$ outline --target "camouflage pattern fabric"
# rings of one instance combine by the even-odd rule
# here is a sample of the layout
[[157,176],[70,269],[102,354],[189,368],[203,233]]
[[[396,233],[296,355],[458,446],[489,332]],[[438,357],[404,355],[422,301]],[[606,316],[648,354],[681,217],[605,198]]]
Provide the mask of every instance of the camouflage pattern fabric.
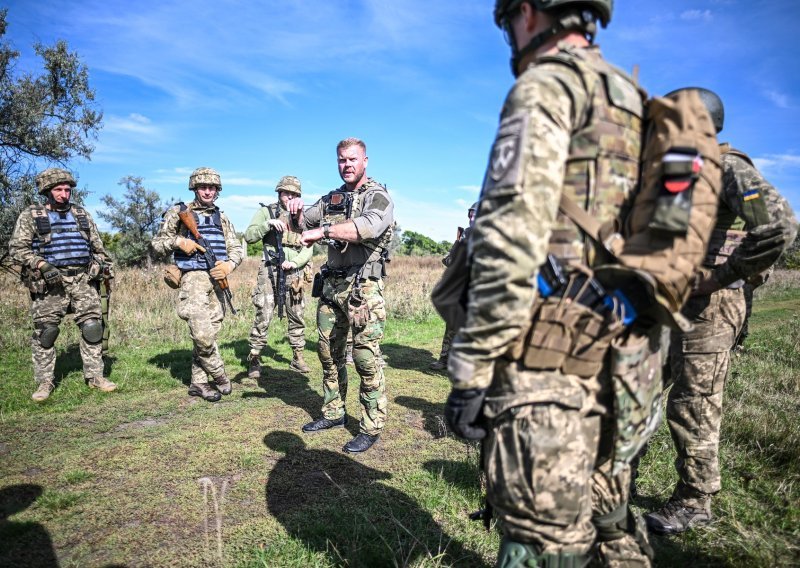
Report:
[[[31,309],[35,332],[31,342],[34,372],[34,378],[37,383],[52,382],[54,378],[55,347],[44,349],[39,342],[39,328],[46,323],[59,325],[65,315],[71,310],[75,315],[75,322],[79,325],[88,320],[101,320],[101,303],[99,294],[94,284],[89,282],[88,274],[79,274],[75,276],[62,276],[62,285],[47,289],[43,293],[33,295]],[[37,234],[31,208],[27,208],[20,214],[9,242],[9,253],[14,262],[19,264],[29,270],[35,270],[44,259],[33,250],[32,243]],[[103,373],[102,346],[100,342],[94,345],[86,343],[81,334],[79,345],[86,379],[101,378]],[[89,223],[89,243],[92,253],[99,262],[112,263],[105,250],[95,223],[87,210],[86,217]]]
[[[718,282],[732,285],[737,289],[722,289],[710,295],[693,296],[684,307],[683,312],[695,327],[689,333],[674,333],[670,351],[670,375],[666,380],[672,385],[667,404],[667,419],[677,453],[676,466],[680,480],[673,494],[682,500],[699,499],[720,491],[719,446],[723,391],[730,363],[730,352],[745,322],[747,306],[741,284],[769,267],[758,264],[745,264],[739,257],[737,248],[724,262],[713,269],[713,275]],[[736,154],[725,152],[723,156],[723,190],[717,224],[719,230],[739,229],[750,230],[763,221],[762,216],[769,222],[778,224],[786,236],[786,246],[793,241],[797,230],[797,223],[790,205],[779,193],[747,160]],[[754,203],[767,210],[758,216]]]
[[[639,173],[614,156],[639,155],[635,91],[631,80],[604,62],[597,47],[575,48],[561,43],[558,60],[536,61],[522,73],[505,101],[469,243],[473,260],[466,325],[456,335],[450,352],[449,369],[454,389],[489,389],[483,410],[492,427],[485,444],[484,465],[487,477],[487,497],[501,523],[506,536],[548,554],[586,555],[593,551],[597,535],[593,520],[618,507],[627,512],[627,487],[623,480],[606,485],[603,498],[592,502],[600,466],[610,467],[608,456],[599,457],[601,448],[611,447],[612,441],[601,436],[600,421],[613,407],[601,379],[608,372],[585,378],[553,371],[529,369],[508,357],[527,328],[536,291],[532,284],[549,251],[572,262],[591,263],[594,253],[557,211],[562,191],[572,194],[589,186],[586,171],[605,171],[603,196],[577,196],[575,201],[596,203],[591,213],[602,221],[615,218],[626,193],[634,187]],[[611,544],[605,543],[606,550],[615,549],[618,556],[643,558],[642,546],[626,532]],[[599,70],[614,76],[610,81],[620,89],[613,94],[623,104],[615,110],[601,96],[604,82]],[[632,108],[626,119],[621,113],[617,126],[607,117]],[[614,128],[626,128],[624,136],[611,136]],[[594,124],[598,117],[609,120]]]
[[[269,269],[263,265],[259,270],[255,289],[252,294],[252,300],[256,313],[249,337],[249,342],[251,353],[260,353],[267,343],[268,329],[275,313],[275,296],[274,285],[269,276]],[[304,317],[305,299],[302,295],[300,301],[293,301],[291,291],[292,284],[302,281],[304,271],[295,269],[287,272],[285,305],[288,324],[288,339],[293,351],[303,350],[305,346],[305,326]]]
[[[31,341],[34,375],[37,384],[53,381],[56,356],[56,347],[44,348],[39,341],[40,330],[46,324],[59,325],[66,314],[71,310],[75,315],[75,323],[79,325],[88,320],[101,320],[100,296],[95,285],[89,281],[86,273],[75,276],[62,276],[62,286],[57,286],[33,297],[30,310],[34,326],[34,332]],[[88,344],[81,333],[79,340],[79,346],[83,367],[84,378],[88,380],[103,377],[102,343]]]
[[442,341],[439,358],[440,361],[447,361],[453,339],[455,336],[456,332],[448,327],[445,331]]
[[730,351],[744,323],[746,307],[742,288],[721,290],[713,294],[691,297],[682,311],[694,325],[693,331],[686,333],[674,333],[670,350],[670,376],[667,383],[672,385],[667,401],[667,419],[677,453],[676,466],[679,476],[679,484],[675,495],[690,497],[718,492],[721,488],[718,455],[723,393],[730,363]]
[[[348,303],[353,279],[330,277],[324,282],[323,295],[319,302],[317,314],[318,337],[318,355],[323,368],[323,417],[333,420],[345,416],[345,404],[348,386],[345,353],[348,332],[351,328],[348,319]],[[378,362],[381,341],[384,333],[386,312],[383,295],[384,281],[369,279],[361,282],[362,296],[368,305],[369,320],[363,328],[352,327],[354,364],[361,379],[359,398],[361,410],[360,432],[370,435],[381,434],[387,418],[387,398],[383,368]]]
[[[214,284],[208,272],[199,270],[183,273],[177,300],[177,315],[188,323],[193,345],[191,380],[195,384],[208,383],[208,377],[219,378],[225,374],[224,364],[220,356],[216,341],[224,316],[221,293]],[[167,211],[157,234],[151,243],[153,248],[158,254],[169,256],[176,247],[175,242],[178,236],[186,237],[188,232],[178,217],[179,208],[175,205]],[[236,267],[242,262],[243,250],[232,224],[225,214],[221,212],[221,220],[228,258]],[[197,213],[202,223],[204,217],[212,215],[215,207],[207,207],[195,200],[187,206]]]

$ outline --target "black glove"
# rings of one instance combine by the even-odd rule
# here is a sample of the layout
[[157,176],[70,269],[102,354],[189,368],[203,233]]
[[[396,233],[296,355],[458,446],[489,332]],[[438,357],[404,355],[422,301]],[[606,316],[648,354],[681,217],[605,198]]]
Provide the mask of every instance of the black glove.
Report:
[[785,242],[785,238],[782,229],[779,225],[773,223],[771,224],[761,225],[750,230],[740,246],[742,256],[746,259],[756,261],[760,261],[777,260],[783,250]]
[[53,286],[61,283],[62,280],[60,271],[54,266],[46,262],[44,262],[38,269],[48,286]]
[[449,394],[445,408],[445,416],[452,431],[458,436],[465,439],[476,440],[484,438],[487,433],[483,423],[482,408],[487,389],[454,389]]

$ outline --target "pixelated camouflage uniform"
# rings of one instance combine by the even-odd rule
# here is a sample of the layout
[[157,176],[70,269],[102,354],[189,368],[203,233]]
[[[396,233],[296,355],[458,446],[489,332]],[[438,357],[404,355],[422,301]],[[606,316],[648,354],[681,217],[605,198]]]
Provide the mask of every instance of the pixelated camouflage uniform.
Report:
[[[245,240],[249,243],[264,242],[264,262],[259,269],[256,286],[252,295],[252,301],[257,311],[249,339],[251,357],[259,353],[266,346],[268,330],[275,310],[276,293],[274,279],[278,277],[275,265],[267,266],[267,262],[277,262],[277,244],[276,239],[280,237],[286,261],[295,263],[296,268],[286,271],[286,291],[285,304],[288,323],[288,339],[293,351],[302,352],[305,346],[304,298],[303,287],[304,270],[313,255],[313,248],[300,245],[300,231],[295,228],[285,207],[279,201],[268,207],[261,207],[254,216],[245,232]],[[284,221],[290,230],[286,232],[278,232],[268,225],[268,220],[278,218]]]
[[[69,311],[74,312],[76,324],[80,327],[87,321],[101,321],[101,301],[96,282],[90,282],[90,276],[85,271],[88,265],[63,267],[61,284],[51,288],[46,288],[40,293],[31,293],[32,301],[30,311],[33,320],[34,332],[31,341],[34,377],[37,384],[53,383],[56,354],[55,347],[44,348],[40,342],[42,331],[48,326],[58,326]],[[27,271],[35,271],[40,262],[46,259],[34,249],[33,242],[38,239],[32,210],[41,207],[34,205],[24,210],[18,218],[9,243],[9,253],[14,262],[20,264]],[[84,378],[89,382],[103,377],[102,342],[88,343],[82,333],[78,342],[82,360]],[[89,226],[89,248],[95,259],[110,264],[111,260],[105,251],[97,228],[89,213],[84,210]],[[84,271],[74,275],[66,275],[64,271],[75,268]]]
[[737,255],[738,246],[747,231],[763,223],[777,223],[784,233],[787,247],[793,240],[798,226],[789,204],[743,155],[724,144],[719,147],[722,153],[723,187],[717,221],[704,265],[724,288],[709,295],[693,295],[682,310],[695,328],[687,333],[673,332],[670,351],[670,376],[666,378],[671,386],[667,404],[667,420],[677,451],[676,468],[680,477],[673,496],[689,507],[708,508],[710,495],[721,489],[718,455],[723,391],[730,363],[730,352],[745,320],[746,306],[743,287],[746,280],[768,269],[769,265],[748,262]]
[[487,496],[507,538],[521,546],[531,546],[540,554],[585,556],[599,540],[598,553],[606,564],[648,565],[646,537],[627,505],[629,468],[611,476],[611,458],[613,412],[607,368],[597,376],[582,377],[557,371],[528,368],[510,354],[530,320],[537,272],[550,252],[566,267],[576,264],[591,265],[596,257],[594,245],[558,208],[563,191],[600,221],[613,220],[637,181],[641,139],[642,95],[627,76],[604,62],[597,47],[578,48],[559,41],[557,54],[538,58],[520,76],[505,101],[470,242],[472,264],[466,325],[457,333],[450,353],[449,370],[455,389],[488,389],[483,411],[490,429],[484,443],[484,467],[487,477]]
[[[224,366],[216,341],[224,316],[222,293],[207,271],[203,270],[183,271],[177,301],[177,313],[180,318],[187,321],[193,343],[191,378],[193,384],[208,383],[208,377],[215,379],[226,376]],[[158,232],[152,242],[153,249],[160,255],[168,256],[177,249],[176,242],[178,236],[194,240],[178,215],[180,208],[176,205],[167,210]],[[225,214],[220,211],[220,219],[228,258],[236,267],[243,261],[243,249],[232,224]],[[194,200],[186,206],[198,215],[200,225],[217,210],[216,206],[204,206],[198,200]]]
[[[386,188],[371,178],[366,181],[353,195],[354,201],[350,218],[353,222],[361,240],[357,243],[349,243],[342,252],[332,246],[328,248],[327,268],[331,271],[325,280],[317,311],[318,340],[318,355],[323,368],[323,417],[332,420],[345,416],[345,403],[348,383],[345,356],[347,335],[350,328],[348,317],[348,303],[358,275],[362,298],[368,307],[369,320],[363,328],[352,327],[354,364],[361,380],[359,399],[361,410],[360,432],[372,436],[380,434],[387,419],[387,401],[384,371],[378,360],[386,319],[386,310],[383,296],[384,284],[384,263],[380,253],[387,249],[391,237],[394,204]],[[319,227],[326,219],[326,201],[333,191],[305,211],[305,229]],[[343,184],[336,192],[347,192]]]
[[[442,341],[438,361],[438,365],[435,363],[433,368],[445,368],[448,359],[451,346],[456,333],[456,330],[450,328],[447,324]],[[443,264],[447,267],[452,263],[452,253],[455,242],[447,256],[442,259]],[[471,231],[471,227],[468,227],[463,230],[460,237],[456,242],[468,239]]]

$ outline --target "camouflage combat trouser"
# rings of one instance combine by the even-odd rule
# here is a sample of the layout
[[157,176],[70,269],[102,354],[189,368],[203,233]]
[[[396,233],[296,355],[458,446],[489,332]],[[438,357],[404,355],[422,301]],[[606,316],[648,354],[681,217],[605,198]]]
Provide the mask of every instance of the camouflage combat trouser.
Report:
[[182,277],[177,304],[177,313],[180,318],[187,321],[194,346],[192,359],[191,382],[197,384],[208,382],[208,377],[217,378],[225,375],[224,365],[216,341],[224,316],[222,304],[208,273],[203,270],[185,272]]
[[722,289],[709,296],[691,297],[682,311],[694,325],[693,331],[686,333],[673,333],[670,351],[670,371],[666,379],[672,385],[667,404],[667,420],[677,452],[676,465],[680,480],[675,492],[678,497],[691,498],[718,492],[721,487],[718,455],[723,393],[730,362],[730,351],[743,324],[746,310],[743,289]]
[[593,555],[606,566],[650,566],[650,551],[645,532],[627,505],[630,469],[626,468],[617,476],[611,476],[611,428],[601,428],[601,417],[583,410],[552,403],[518,405],[495,418],[484,444],[484,468],[487,478],[487,498],[500,522],[505,538],[515,542],[532,545],[539,553],[559,555]]
[[[255,289],[252,294],[252,301],[256,311],[254,322],[249,337],[249,342],[251,353],[260,353],[267,343],[268,330],[274,314],[276,305],[275,298],[274,285],[269,276],[269,269],[263,265],[259,270]],[[305,346],[304,299],[302,286],[303,270],[287,271],[286,282],[286,295],[285,302],[288,325],[288,338],[293,351],[303,350]],[[292,286],[299,289],[299,293],[292,293]],[[273,267],[273,274],[276,274]]]
[[[94,284],[89,282],[87,274],[80,274],[75,276],[62,276],[62,284],[39,294],[33,296],[30,312],[33,320],[34,332],[31,341],[34,378],[38,384],[53,381],[56,356],[56,350],[54,346],[47,348],[42,346],[40,342],[42,331],[47,327],[60,325],[63,318],[70,310],[75,314],[75,321],[79,326],[89,320],[101,320],[101,303],[99,294]],[[84,378],[88,380],[103,377],[102,342],[92,344],[88,343],[81,334],[79,341],[79,347],[83,365]]]
[[439,360],[446,362],[449,357],[449,352],[451,348],[452,342],[456,334],[456,331],[446,327],[442,342],[440,351]]
[[[323,417],[330,419],[338,419],[345,415],[345,404],[347,389],[347,374],[345,356],[347,335],[350,328],[348,317],[348,301],[352,285],[346,278],[330,277],[325,280],[322,296],[319,300],[317,315],[318,337],[318,356],[323,368]],[[377,435],[383,430],[387,416],[387,401],[383,369],[376,360],[379,353],[379,345],[384,333],[386,313],[383,295],[384,281],[369,279],[361,283],[362,296],[369,309],[369,320],[364,327],[353,327],[353,352],[354,364],[361,379],[359,398],[361,410],[360,432],[370,435]]]

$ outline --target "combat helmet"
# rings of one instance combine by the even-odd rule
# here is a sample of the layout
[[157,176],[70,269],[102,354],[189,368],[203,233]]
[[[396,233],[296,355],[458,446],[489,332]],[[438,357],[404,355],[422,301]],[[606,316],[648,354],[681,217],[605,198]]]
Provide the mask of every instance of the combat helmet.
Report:
[[666,94],[665,97],[669,97],[679,92],[687,90],[692,90],[697,92],[710,115],[717,133],[722,131],[724,124],[724,106],[720,97],[713,91],[700,87],[687,87],[674,90]]
[[297,177],[289,175],[281,178],[276,186],[275,192],[284,191],[290,193],[300,196],[301,194],[301,182]]
[[222,189],[221,179],[219,173],[214,169],[207,167],[201,167],[194,170],[190,176],[189,183],[189,189],[194,190],[201,185],[212,185],[217,187],[220,192]]
[[468,210],[468,215],[470,215],[477,212],[478,206],[479,206],[479,202],[477,201],[473,203]]
[[[526,56],[534,52],[547,41],[554,36],[564,31],[572,30],[579,31],[592,43],[597,29],[596,22],[598,18],[604,28],[610,22],[613,9],[613,0],[495,0],[494,19],[497,26],[504,30],[512,51],[511,66],[513,75],[517,77],[519,73],[519,65]],[[531,4],[537,11],[548,12],[554,12],[557,16],[552,26],[533,37],[526,46],[517,46],[513,30],[508,17],[524,3]]]
[[48,168],[38,174],[35,180],[36,186],[39,194],[44,195],[53,188],[61,184],[69,184],[71,188],[77,185],[73,175],[67,170],[59,168]]

